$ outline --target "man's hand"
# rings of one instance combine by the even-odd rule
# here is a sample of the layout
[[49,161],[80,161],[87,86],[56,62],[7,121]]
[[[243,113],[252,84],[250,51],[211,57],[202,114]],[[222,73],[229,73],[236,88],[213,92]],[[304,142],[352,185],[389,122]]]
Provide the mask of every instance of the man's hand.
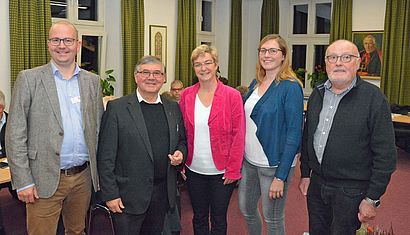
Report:
[[34,203],[37,198],[38,200],[38,194],[35,186],[28,188],[18,192],[17,195],[18,195],[18,199],[25,203]]
[[375,218],[376,214],[376,208],[364,199],[360,202],[359,209],[358,218],[362,223],[366,223]]
[[122,202],[121,198],[116,198],[118,199],[114,199],[106,202],[107,207],[113,212],[116,213],[122,213],[122,209],[124,209],[125,208]]
[[275,177],[272,182],[269,189],[269,198],[272,199],[278,199],[283,197],[284,191],[284,183],[283,181],[278,179]]
[[307,194],[308,189],[310,184],[310,178],[301,178],[299,184],[299,189],[302,194],[302,195],[306,196]]
[[176,166],[182,163],[183,157],[183,155],[181,151],[177,150],[171,155],[172,154],[168,154],[168,156],[170,160],[171,165]]

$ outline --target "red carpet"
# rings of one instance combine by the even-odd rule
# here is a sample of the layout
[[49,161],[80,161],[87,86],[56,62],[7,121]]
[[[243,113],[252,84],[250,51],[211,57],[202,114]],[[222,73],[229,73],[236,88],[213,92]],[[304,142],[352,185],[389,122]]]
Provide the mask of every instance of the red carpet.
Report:
[[[392,225],[396,235],[406,235],[410,234],[409,230],[410,206],[410,189],[408,181],[410,178],[410,154],[399,149],[397,170],[393,175],[391,182],[386,193],[382,198],[382,202],[381,206],[378,210],[378,215],[371,225],[377,225],[387,230]],[[305,198],[299,192],[297,186],[300,175],[299,170],[297,170],[290,187],[288,197],[286,209],[286,230],[288,235],[302,235],[304,231],[308,231],[308,222],[306,204]],[[25,212],[24,205],[13,199],[9,193],[7,188],[0,190],[0,209],[2,210],[3,220],[7,235],[26,235],[25,226]],[[237,204],[237,190],[235,190],[231,200],[228,215],[228,235],[243,235],[247,234],[245,224]],[[192,216],[192,210],[190,206],[189,197],[186,190],[181,192],[182,210],[182,228],[181,235],[193,235],[191,222]]]

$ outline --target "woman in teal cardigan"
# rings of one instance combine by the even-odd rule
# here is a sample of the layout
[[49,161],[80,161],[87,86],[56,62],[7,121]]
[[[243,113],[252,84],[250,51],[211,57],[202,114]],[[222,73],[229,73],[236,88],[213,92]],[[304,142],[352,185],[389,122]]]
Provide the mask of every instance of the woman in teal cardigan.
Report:
[[239,186],[239,207],[246,220],[249,234],[262,234],[262,225],[260,213],[258,209],[258,200],[262,197],[262,207],[268,234],[285,234],[284,221],[284,209],[288,186],[292,177],[296,160],[296,155],[299,149],[301,140],[303,113],[303,93],[300,81],[296,77],[290,66],[288,50],[286,43],[280,36],[271,34],[262,39],[258,49],[259,53],[256,72],[256,79],[251,83],[249,91],[245,98],[245,113],[246,125],[245,148],[245,158],[242,168],[242,179]]

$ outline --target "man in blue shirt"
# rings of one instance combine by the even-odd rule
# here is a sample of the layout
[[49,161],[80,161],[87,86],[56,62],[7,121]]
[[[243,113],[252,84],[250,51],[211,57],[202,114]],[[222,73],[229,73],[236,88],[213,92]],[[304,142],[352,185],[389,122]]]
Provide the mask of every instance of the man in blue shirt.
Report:
[[12,178],[12,185],[17,191],[18,197],[21,201],[26,203],[28,235],[56,235],[57,223],[61,213],[65,224],[66,234],[83,234],[85,226],[85,219],[90,202],[92,184],[95,191],[99,188],[96,164],[96,151],[100,120],[103,110],[101,89],[99,77],[79,68],[75,61],[76,56],[81,47],[81,43],[78,38],[78,32],[74,25],[66,21],[60,21],[51,25],[48,42],[48,49],[52,59],[48,64],[20,72],[18,76],[14,87],[6,135],[7,150]]

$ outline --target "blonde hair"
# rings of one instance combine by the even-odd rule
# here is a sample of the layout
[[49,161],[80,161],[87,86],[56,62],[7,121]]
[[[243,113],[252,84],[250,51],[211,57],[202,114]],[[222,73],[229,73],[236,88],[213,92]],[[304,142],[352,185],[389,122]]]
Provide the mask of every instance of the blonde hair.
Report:
[[207,44],[202,44],[194,49],[192,52],[191,57],[191,62],[193,63],[198,57],[207,54],[205,53],[209,53],[216,64],[218,64],[218,53],[216,48],[211,46],[205,45]]
[[[262,39],[259,44],[258,49],[260,49],[263,44],[270,40],[275,40],[278,44],[284,57],[284,59],[282,63],[279,71],[275,79],[275,82],[278,83],[283,80],[288,80],[292,81],[297,82],[302,86],[302,84],[290,66],[289,51],[286,41],[278,35],[276,34],[269,34]],[[266,70],[261,65],[259,57],[258,58],[258,59],[256,67],[256,80],[258,84],[260,84],[264,78],[266,74]]]

